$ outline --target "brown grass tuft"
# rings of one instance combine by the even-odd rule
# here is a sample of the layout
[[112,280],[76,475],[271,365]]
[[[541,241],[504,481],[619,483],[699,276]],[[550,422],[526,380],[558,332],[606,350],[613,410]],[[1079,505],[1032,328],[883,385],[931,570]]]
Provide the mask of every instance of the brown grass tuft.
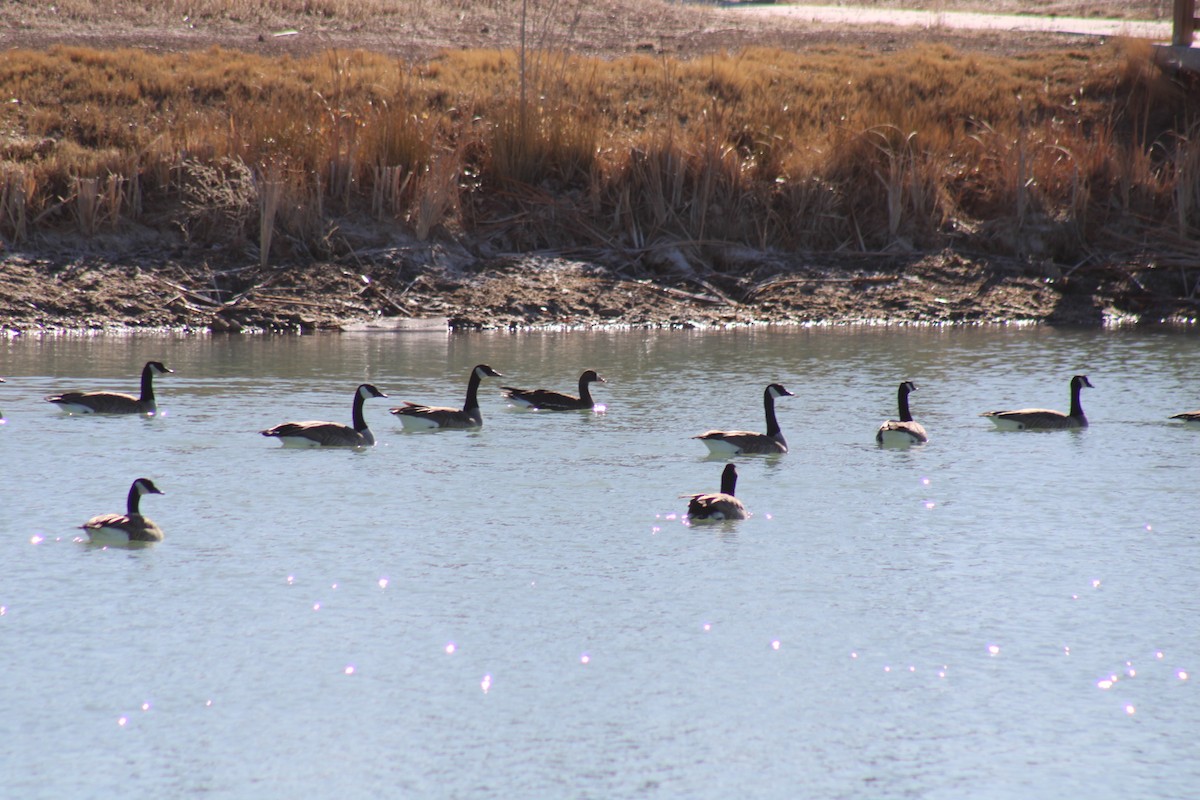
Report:
[[[305,59],[272,58],[219,49],[179,54],[59,47],[43,52],[13,50],[0,55],[0,90],[6,98],[0,143],[0,234],[22,240],[44,226],[75,226],[88,234],[132,221],[178,227],[199,244],[259,248],[260,259],[324,254],[337,217],[358,214],[397,221],[421,239],[449,232],[504,236],[514,247],[600,244],[640,250],[664,242],[739,241],[762,247],[865,250],[935,248],[953,242],[1067,260],[1113,236],[1192,235],[1200,223],[1198,101],[1151,66],[1147,50],[1113,48],[1101,54],[1060,51],[1006,59],[927,46],[880,56],[833,48],[819,54],[757,48],[688,61],[641,54],[610,61],[569,56],[555,48],[544,19],[534,19],[524,65],[512,50],[450,51],[414,65],[371,53],[331,51]],[[274,5],[191,3],[193,14],[272,14]],[[311,14],[352,15],[369,6],[331,0],[306,6]]]

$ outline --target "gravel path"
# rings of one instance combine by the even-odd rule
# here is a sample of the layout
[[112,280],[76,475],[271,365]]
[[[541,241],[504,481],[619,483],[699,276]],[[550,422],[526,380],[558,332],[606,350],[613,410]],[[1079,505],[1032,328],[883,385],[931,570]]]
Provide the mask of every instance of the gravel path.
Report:
[[975,13],[971,12],[882,9],[868,7],[774,4],[725,7],[726,13],[738,15],[781,15],[817,23],[868,25],[891,25],[932,29],[981,30],[1058,33],[1097,36],[1117,36],[1169,41],[1171,37],[1171,23],[1155,21],[1094,19],[1069,17]]

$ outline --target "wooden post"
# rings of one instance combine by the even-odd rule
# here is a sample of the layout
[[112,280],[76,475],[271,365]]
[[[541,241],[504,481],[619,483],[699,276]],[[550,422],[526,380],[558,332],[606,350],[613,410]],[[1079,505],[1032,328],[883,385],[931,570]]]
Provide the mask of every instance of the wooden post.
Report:
[[1172,46],[1189,47],[1193,44],[1196,23],[1195,14],[1196,0],[1174,0],[1173,13],[1173,25]]

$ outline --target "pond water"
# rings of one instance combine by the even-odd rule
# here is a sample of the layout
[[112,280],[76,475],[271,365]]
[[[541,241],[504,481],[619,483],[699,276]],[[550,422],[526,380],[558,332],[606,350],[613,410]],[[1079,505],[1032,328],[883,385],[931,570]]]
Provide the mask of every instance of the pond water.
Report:
[[[1166,418],[1200,406],[1200,336],[1163,332],[1020,329],[908,330],[865,328],[663,332],[13,339],[0,342],[0,447],[6,474],[0,517],[0,636],[6,679],[0,693],[0,782],[5,797],[658,797],[1185,798],[1200,786],[1200,499],[1193,484],[1200,462],[1200,434]],[[776,380],[796,394],[776,406],[792,451],[781,457],[738,457],[738,493],[753,515],[743,522],[685,526],[681,493],[717,490],[723,465],[691,437],[713,427],[763,430],[762,388]],[[353,390],[365,380],[391,396],[365,405],[378,445],[368,451],[283,449],[256,431],[292,419],[349,420]],[[66,417],[41,397],[67,388],[134,390],[144,361],[161,360],[176,372],[158,380],[159,417]],[[94,514],[123,511],[127,488],[144,475],[166,492],[141,503],[167,534],[161,545],[134,550],[83,545],[77,526]],[[386,408],[404,401],[461,404],[469,368],[483,362],[506,374],[482,385],[483,430],[405,434]],[[1070,376],[1089,375],[1083,401],[1092,425],[1084,432],[1002,433],[978,413],[1036,405],[1067,410]],[[507,406],[499,385],[570,390],[587,366],[609,379],[593,388],[604,412],[533,413]],[[874,428],[896,413],[896,386],[914,379],[913,413],[930,432],[930,444],[905,450],[877,448]]]

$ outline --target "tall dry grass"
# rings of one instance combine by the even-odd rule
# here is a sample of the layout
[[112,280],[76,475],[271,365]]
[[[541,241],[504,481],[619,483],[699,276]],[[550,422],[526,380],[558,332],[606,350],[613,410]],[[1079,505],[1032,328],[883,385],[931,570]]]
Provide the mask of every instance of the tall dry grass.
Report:
[[74,226],[87,233],[135,222],[181,229],[195,242],[257,248],[261,259],[326,255],[331,231],[347,216],[392,220],[420,238],[460,234],[499,236],[508,247],[610,246],[635,252],[673,241],[701,249],[711,242],[744,242],[758,247],[862,251],[941,247],[949,243],[1070,260],[1092,247],[1147,238],[1162,230],[1190,239],[1200,227],[1200,103],[1149,65],[1149,51],[1113,48],[1101,54],[1064,51],[1007,60],[931,46],[878,56],[832,48],[818,55],[759,49],[687,61],[645,54],[609,61],[573,57],[542,44],[534,24],[525,61],[512,51],[455,51],[413,65],[372,53],[332,51],[306,59],[272,58],[219,49],[181,54],[62,47],[0,54],[0,130],[0,235],[21,242],[50,227]]

